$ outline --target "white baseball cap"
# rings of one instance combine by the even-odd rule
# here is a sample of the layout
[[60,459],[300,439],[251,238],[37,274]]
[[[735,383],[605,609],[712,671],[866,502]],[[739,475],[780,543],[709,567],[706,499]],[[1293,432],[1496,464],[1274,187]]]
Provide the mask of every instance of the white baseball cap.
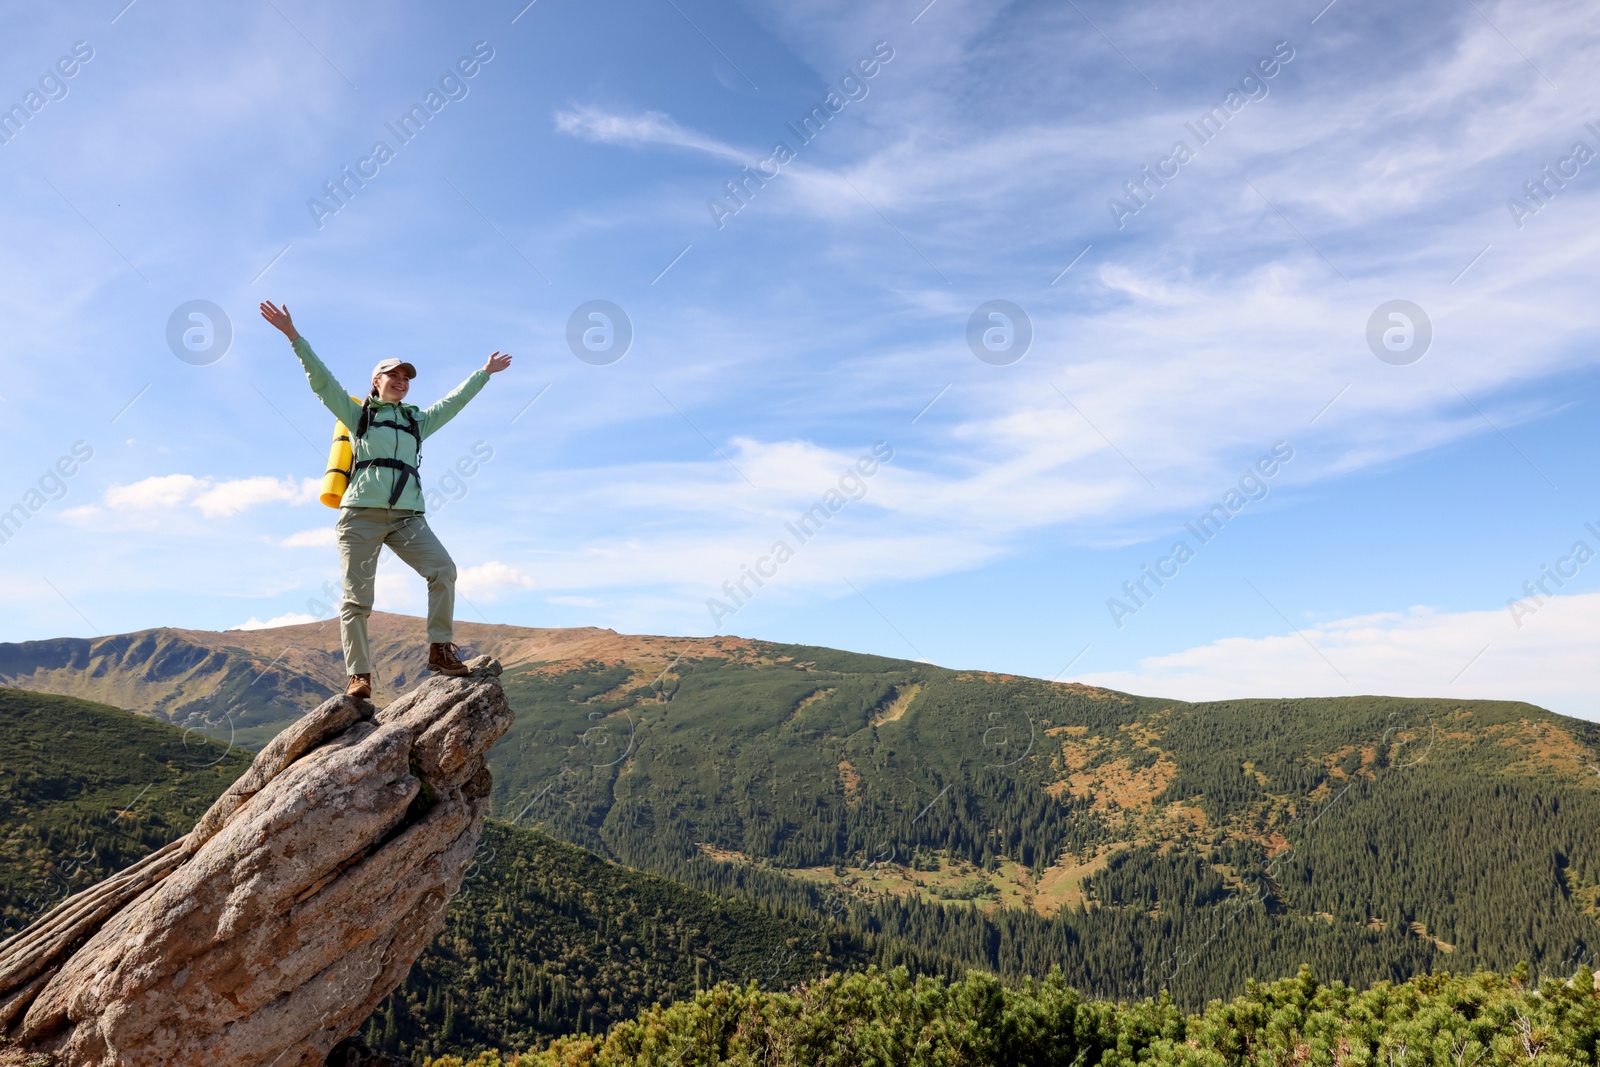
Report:
[[372,372],[372,377],[376,378],[383,373],[396,370],[403,370],[408,379],[415,379],[416,371],[413,365],[397,358],[388,358],[377,363]]

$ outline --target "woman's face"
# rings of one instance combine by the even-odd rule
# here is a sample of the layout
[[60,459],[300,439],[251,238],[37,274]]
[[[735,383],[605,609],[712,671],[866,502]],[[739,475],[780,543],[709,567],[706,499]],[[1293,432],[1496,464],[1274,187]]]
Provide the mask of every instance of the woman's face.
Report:
[[374,385],[377,389],[381,400],[392,403],[402,401],[409,391],[409,379],[401,369],[383,372],[374,379]]

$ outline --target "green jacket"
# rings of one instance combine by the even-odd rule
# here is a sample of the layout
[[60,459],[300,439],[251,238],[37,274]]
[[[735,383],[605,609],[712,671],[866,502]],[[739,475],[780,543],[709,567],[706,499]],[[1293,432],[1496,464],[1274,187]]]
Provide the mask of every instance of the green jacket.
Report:
[[[408,424],[407,414],[415,420],[421,439],[427,438],[453,418],[489,381],[489,372],[479,368],[450,393],[424,410],[407,403],[396,404],[372,398],[367,401],[369,428],[365,436],[356,439],[354,432],[361,418],[362,405],[354,401],[301,336],[291,344],[304,369],[313,390],[331,412],[351,431],[355,463],[367,460],[396,460],[415,468],[419,466],[419,440],[402,427]],[[418,478],[401,469],[371,465],[355,471],[341,502],[341,507],[374,507],[425,512],[424,494]],[[390,499],[397,481],[406,479],[399,497],[391,504]],[[400,426],[370,426],[372,422],[396,423]]]

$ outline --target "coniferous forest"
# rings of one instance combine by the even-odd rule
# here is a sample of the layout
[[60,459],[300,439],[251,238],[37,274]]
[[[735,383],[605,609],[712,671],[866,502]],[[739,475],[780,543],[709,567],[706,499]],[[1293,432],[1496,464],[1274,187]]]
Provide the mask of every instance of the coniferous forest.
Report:
[[[1309,965],[1323,999],[1407,984],[1408,997],[1443,995],[1417,976],[1528,969],[1528,991],[1497,985],[1493,997],[1529,996],[1542,978],[1572,976],[1600,943],[1600,778],[1595,726],[1520,704],[1356,698],[1190,704],[808,648],[747,643],[721,657],[682,657],[667,670],[593,661],[515,665],[503,678],[518,721],[493,754],[494,816],[441,935],[362,1030],[370,1046],[415,1057],[539,1049],[565,1034],[551,1063],[620,1056],[635,1030],[710,1034],[723,1024],[797,1048],[821,1048],[783,1022],[799,1003],[875,1011],[901,997],[948,1014],[984,1010],[1023,1016],[1155,999],[1104,1027],[1162,1012],[1166,1029],[1194,1034],[1208,1003]],[[182,833],[251,756],[140,716],[63,697],[0,689],[0,918],[10,933],[43,909]]]

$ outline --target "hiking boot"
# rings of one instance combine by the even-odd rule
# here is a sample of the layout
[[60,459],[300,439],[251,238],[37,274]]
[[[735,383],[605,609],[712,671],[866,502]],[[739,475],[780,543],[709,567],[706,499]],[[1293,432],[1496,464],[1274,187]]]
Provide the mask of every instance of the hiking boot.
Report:
[[349,676],[347,687],[347,695],[353,698],[365,700],[371,697],[371,674],[357,674]]
[[430,643],[429,649],[428,669],[433,672],[453,676],[465,676],[469,674],[469,668],[458,659],[455,652],[456,646],[452,643]]

